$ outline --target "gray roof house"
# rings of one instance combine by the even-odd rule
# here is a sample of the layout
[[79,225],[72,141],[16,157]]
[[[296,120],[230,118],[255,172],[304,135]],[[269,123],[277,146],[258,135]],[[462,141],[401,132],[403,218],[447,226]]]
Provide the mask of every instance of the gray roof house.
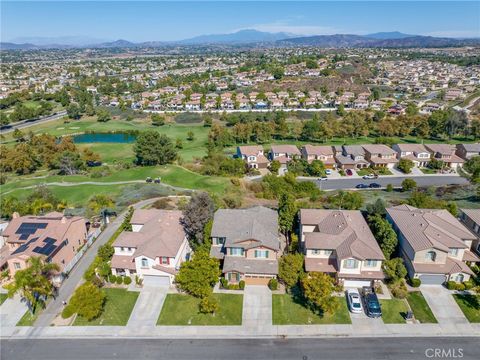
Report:
[[247,209],[219,209],[215,214],[211,234],[212,241],[211,256],[220,259],[223,264],[223,272],[227,280],[233,283],[243,280],[248,284],[267,284],[270,279],[276,277],[278,270],[278,257],[280,253],[280,241],[278,229],[278,216],[276,211],[260,206]]
[[472,144],[457,144],[456,147],[456,155],[465,160],[467,160],[474,156],[480,156],[480,143],[474,143]]
[[480,255],[480,209],[460,209],[460,219],[465,226],[477,236],[477,239],[472,243],[472,248],[476,253]]

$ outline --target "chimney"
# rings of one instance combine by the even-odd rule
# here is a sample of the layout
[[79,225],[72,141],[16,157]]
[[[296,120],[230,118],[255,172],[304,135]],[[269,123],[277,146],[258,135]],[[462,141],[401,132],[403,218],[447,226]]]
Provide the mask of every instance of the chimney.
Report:
[[61,219],[61,223],[64,224],[66,223],[67,219],[64,215]]
[[14,212],[12,215],[12,218],[15,219],[20,217],[19,213],[18,212]]

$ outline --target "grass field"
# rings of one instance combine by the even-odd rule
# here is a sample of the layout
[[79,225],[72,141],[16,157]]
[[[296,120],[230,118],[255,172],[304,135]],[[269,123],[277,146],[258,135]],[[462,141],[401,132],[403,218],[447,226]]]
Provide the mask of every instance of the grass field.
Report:
[[416,319],[422,323],[438,323],[434,315],[428,305],[421,292],[417,291],[415,292],[409,292],[407,295],[407,300],[413,312]]
[[403,299],[392,299],[388,300],[382,299],[378,301],[380,301],[382,312],[382,318],[385,324],[390,324],[401,323],[405,323],[405,315],[409,310],[406,301]]
[[102,314],[97,318],[91,321],[89,321],[79,316],[77,316],[73,324],[75,326],[125,326],[127,323],[140,292],[130,292],[125,289],[107,288],[104,290],[106,294],[106,298]]
[[8,297],[7,294],[3,293],[0,293],[0,305],[3,304]]
[[338,310],[331,314],[323,314],[323,316],[313,311],[307,307],[305,303],[293,297],[289,294],[273,294],[272,299],[273,325],[298,325],[321,324],[350,324],[351,322],[346,301],[344,298],[335,298],[335,301],[339,301],[339,306]]
[[20,320],[18,322],[16,325],[17,326],[33,326],[33,325],[43,310],[43,309],[37,307],[37,308],[33,315],[31,314],[30,310],[27,310]]
[[229,294],[214,294],[213,296],[218,300],[219,306],[219,310],[215,315],[199,313],[198,306],[200,300],[194,297],[188,295],[174,294],[168,294],[157,322],[157,325],[241,325],[242,319],[243,295]]
[[473,295],[453,294],[454,298],[457,303],[462,311],[469,322],[474,323],[480,323],[480,295],[475,296]]

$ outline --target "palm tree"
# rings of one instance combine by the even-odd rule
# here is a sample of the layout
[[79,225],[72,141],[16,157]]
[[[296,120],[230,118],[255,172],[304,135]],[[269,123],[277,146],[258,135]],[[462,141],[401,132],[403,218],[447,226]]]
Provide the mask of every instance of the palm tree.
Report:
[[26,300],[29,308],[33,315],[38,304],[45,308],[45,301],[48,296],[52,296],[54,292],[54,287],[50,280],[52,274],[60,270],[58,264],[52,263],[47,263],[40,257],[32,257],[27,260],[28,266],[26,269],[17,271],[14,276],[14,281],[6,287],[8,291],[8,296],[12,297],[17,293],[21,293],[22,298]]

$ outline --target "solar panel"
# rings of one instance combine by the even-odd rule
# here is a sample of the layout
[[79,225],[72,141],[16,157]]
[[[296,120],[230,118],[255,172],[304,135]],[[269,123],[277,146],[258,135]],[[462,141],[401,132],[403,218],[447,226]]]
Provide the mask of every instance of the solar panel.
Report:
[[15,233],[17,234],[21,234],[20,239],[21,240],[26,240],[29,236],[33,234],[39,229],[44,229],[47,227],[48,223],[34,223],[24,222],[26,223],[22,223],[16,231]]
[[28,248],[31,243],[35,242],[38,238],[38,237],[34,238],[33,238],[24,244],[23,244],[15,250],[12,254],[15,254],[23,252]]
[[34,252],[47,256],[49,256],[57,247],[57,246],[53,244],[57,241],[56,240],[52,238],[48,237],[43,240],[44,245],[42,247],[38,246],[33,249]]

